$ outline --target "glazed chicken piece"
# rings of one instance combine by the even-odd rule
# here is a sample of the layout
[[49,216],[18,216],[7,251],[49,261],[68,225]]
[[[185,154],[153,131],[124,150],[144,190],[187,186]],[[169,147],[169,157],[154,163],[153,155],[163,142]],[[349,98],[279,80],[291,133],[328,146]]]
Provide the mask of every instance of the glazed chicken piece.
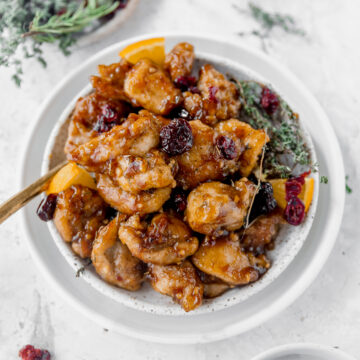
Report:
[[132,256],[126,245],[122,244],[118,238],[118,229],[121,220],[125,220],[125,215],[118,215],[107,225],[99,229],[93,244],[93,249],[91,255],[92,262],[96,271],[102,279],[111,284],[131,291],[135,291],[139,289],[144,279],[144,272],[145,266],[140,260]]
[[107,98],[113,99],[128,100],[127,96],[125,95],[124,88],[124,83],[125,77],[127,73],[133,66],[124,59],[121,59],[120,62],[107,65],[98,65],[98,71],[100,76],[92,76],[90,80],[93,87],[97,93]]
[[198,247],[198,239],[192,235],[191,231],[185,223],[176,217],[165,213],[161,213],[154,216],[149,225],[141,221],[139,216],[135,215],[131,217],[124,223],[120,224],[119,237],[122,242],[127,245],[132,254],[146,263],[151,263],[161,265],[165,265],[177,263],[189,256],[195,253]]
[[170,74],[171,78],[173,81],[177,78],[181,76],[189,76],[191,73],[195,56],[194,51],[194,47],[190,44],[186,42],[177,44],[166,56],[165,59],[164,67]]
[[237,230],[242,227],[250,204],[256,189],[254,184],[245,178],[235,182],[234,186],[232,186],[218,182],[203,183],[189,193],[187,207],[185,213],[186,218],[189,225],[193,230],[206,235],[221,236],[224,232]]
[[234,117],[238,117],[241,104],[239,99],[239,95],[235,84],[227,80],[224,75],[217,71],[212,65],[206,64],[201,68],[198,86],[202,97],[205,102],[209,102],[207,108],[206,123],[213,124],[220,120],[225,120]]
[[249,251],[253,252],[257,254],[263,254],[265,251],[265,247],[273,241],[278,233],[280,229],[280,225],[285,222],[280,212],[275,210],[275,211],[266,216],[262,216],[258,218],[253,222],[251,226],[244,230],[241,236],[241,243],[244,248]]
[[216,276],[209,275],[205,273],[198,269],[197,268],[197,273],[201,281],[204,285],[204,298],[213,298],[219,296],[228,290],[230,287],[229,285],[220,279],[215,277]]
[[126,117],[130,110],[130,106],[122,101],[112,100],[107,99],[97,93],[93,93],[79,98],[72,113],[68,131],[68,138],[65,147],[65,153],[69,153],[77,147],[89,141],[100,134],[94,130],[94,127],[99,118],[108,107],[114,110],[121,117]]
[[175,160],[171,159],[167,165],[167,160],[164,153],[157,150],[152,150],[143,156],[121,155],[111,162],[105,171],[105,174],[109,175],[122,190],[129,192],[133,194],[137,194],[142,191],[153,189],[168,187],[175,187],[176,183],[173,176],[173,172],[175,168]]
[[163,205],[170,197],[172,187],[170,186],[161,188],[145,190],[135,194],[125,191],[112,180],[108,175],[100,174],[96,174],[98,194],[110,205],[122,213],[130,215],[137,214],[143,215],[159,211]]
[[141,59],[127,74],[125,80],[124,89],[126,94],[134,106],[140,106],[157,114],[164,115],[168,114],[171,110],[179,105],[182,101],[182,95],[180,90],[176,88],[167,74],[157,65],[148,59]]
[[79,185],[74,185],[58,194],[56,207],[53,220],[56,227],[64,241],[71,243],[73,251],[82,258],[90,257],[92,249],[92,245],[97,231],[101,225],[105,223],[107,205],[95,191],[89,188]]
[[237,171],[239,166],[238,160],[243,149],[241,142],[236,142],[234,157],[231,161],[222,157],[216,144],[219,134],[214,129],[198,120],[189,121],[192,130],[193,138],[193,147],[188,151],[175,157],[179,167],[176,180],[184,189],[192,189],[202,182],[210,180],[222,180],[228,175]]
[[193,264],[199,269],[205,273],[216,277],[231,285],[244,285],[257,280],[259,276],[258,270],[253,267],[246,253],[242,251],[240,244],[238,235],[231,233],[228,236],[217,238],[216,239],[208,237],[202,242],[198,250],[192,257]]
[[269,138],[264,130],[256,130],[252,128],[249,124],[240,121],[236,119],[229,119],[231,120],[224,121],[217,124],[215,128],[218,132],[227,136],[234,139],[235,138],[241,139],[241,140],[245,147],[245,151],[243,151],[240,157],[240,169],[241,175],[246,177],[249,176],[252,171],[256,166],[260,155],[264,146],[269,140]]
[[115,158],[120,155],[128,155],[141,156],[145,155],[153,148],[158,146],[160,139],[159,134],[162,127],[169,123],[169,121],[159,116],[157,116],[145,110],[141,110],[138,114],[130,114],[127,119],[123,124],[114,127],[109,131],[102,134],[88,142],[78,147],[68,154],[68,160],[71,160],[83,166],[89,171],[101,172],[103,167],[107,161]]
[[193,310],[201,305],[203,296],[203,285],[190,261],[186,260],[180,264],[163,266],[159,265],[149,265],[149,275],[151,284],[154,289],[160,293],[166,295],[171,296],[175,302],[179,303],[186,312]]

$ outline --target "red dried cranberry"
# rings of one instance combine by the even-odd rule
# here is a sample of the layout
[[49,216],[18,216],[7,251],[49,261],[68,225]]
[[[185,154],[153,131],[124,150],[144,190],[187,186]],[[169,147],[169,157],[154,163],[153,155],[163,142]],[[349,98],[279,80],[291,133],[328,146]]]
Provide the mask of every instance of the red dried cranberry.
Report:
[[236,158],[237,154],[235,143],[232,139],[226,136],[218,136],[216,139],[216,146],[219,150],[222,157],[227,160],[232,160]]
[[172,156],[181,154],[191,149],[193,145],[193,137],[192,130],[189,124],[185,119],[178,118],[173,120],[167,125],[162,128],[160,132],[161,147],[164,152]]
[[178,76],[174,81],[175,86],[179,88],[182,91],[187,91],[192,87],[196,87],[197,81],[197,80],[195,77],[191,76]]
[[52,220],[55,211],[57,200],[57,194],[49,194],[46,198],[41,201],[37,209],[37,214],[41,220],[45,221],[49,221]]
[[265,87],[264,87],[262,91],[261,104],[265,111],[270,115],[272,115],[277,109],[280,103],[278,98],[269,88]]
[[200,94],[200,91],[197,86],[190,86],[189,89],[189,91],[193,93],[194,94]]
[[218,99],[216,97],[216,93],[218,92],[219,88],[215,86],[210,86],[209,89],[209,100],[214,103],[218,103]]
[[289,201],[292,197],[296,197],[297,196],[301,193],[302,189],[302,183],[297,180],[298,179],[292,178],[294,179],[288,179],[285,184],[286,194],[286,200]]
[[117,112],[114,108],[107,104],[103,106],[101,110],[104,118],[104,121],[108,122],[112,122],[117,121],[118,117],[118,113]]
[[284,216],[286,221],[290,224],[296,226],[302,223],[303,220],[305,216],[305,207],[303,203],[299,198],[295,197],[294,197],[289,200],[286,208],[285,209]]
[[46,350],[34,348],[34,346],[30,345],[25,345],[19,352],[19,357],[23,360],[48,360],[52,359],[50,353]]

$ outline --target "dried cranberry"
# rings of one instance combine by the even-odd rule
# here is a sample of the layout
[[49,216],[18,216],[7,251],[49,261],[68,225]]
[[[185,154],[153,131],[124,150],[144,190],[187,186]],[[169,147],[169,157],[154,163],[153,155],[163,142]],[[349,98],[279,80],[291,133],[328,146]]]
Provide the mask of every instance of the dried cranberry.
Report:
[[193,137],[192,130],[189,124],[185,119],[178,118],[173,120],[167,125],[162,128],[160,132],[161,147],[163,151],[169,155],[178,155],[190,150],[193,145]]
[[112,107],[108,104],[107,104],[102,107],[101,112],[102,110],[102,114],[97,116],[97,121],[93,129],[99,133],[101,133],[106,132],[110,130],[115,126],[120,124],[122,120],[117,111]]
[[19,357],[23,360],[48,360],[52,359],[50,354],[47,350],[39,349],[38,349],[31,345],[25,345],[19,352]]
[[45,221],[49,221],[52,220],[55,211],[57,200],[57,194],[49,194],[46,198],[41,201],[37,209],[37,214],[41,220]]
[[235,143],[232,139],[226,136],[218,136],[216,139],[216,146],[219,150],[222,157],[227,160],[232,160],[236,158],[237,154]]
[[191,76],[178,76],[174,81],[175,86],[179,88],[182,91],[187,91],[192,87],[196,87],[197,81],[197,80],[195,77]]
[[284,216],[287,222],[290,224],[295,226],[301,224],[305,216],[305,207],[303,203],[299,198],[295,197],[294,197],[289,200],[286,208],[285,209]]
[[288,179],[285,184],[286,194],[286,200],[289,201],[292,197],[296,197],[297,196],[301,193],[302,189],[302,184],[296,179]]
[[118,113],[117,112],[114,108],[107,104],[103,106],[101,110],[102,110],[102,114],[104,118],[104,121],[108,122],[112,122],[117,121],[118,117]]
[[275,209],[277,205],[277,203],[273,195],[273,189],[272,185],[268,182],[261,182],[259,189],[255,197],[251,211],[249,220],[252,221],[257,217],[261,215],[264,215],[269,213]]
[[219,88],[215,86],[210,86],[209,89],[209,100],[214,103],[218,103],[218,99],[216,97],[216,93],[218,92]]
[[269,88],[265,87],[264,87],[262,91],[261,104],[265,111],[270,115],[274,113],[277,109],[280,103],[278,98]]
[[189,91],[193,93],[194,94],[200,94],[200,91],[197,86],[190,86],[189,89]]

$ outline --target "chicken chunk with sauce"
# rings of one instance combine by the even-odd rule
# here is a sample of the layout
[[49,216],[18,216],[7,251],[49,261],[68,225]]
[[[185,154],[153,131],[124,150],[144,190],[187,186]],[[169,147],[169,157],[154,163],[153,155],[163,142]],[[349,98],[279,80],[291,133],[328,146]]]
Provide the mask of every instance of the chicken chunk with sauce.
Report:
[[99,229],[94,242],[91,256],[92,262],[97,273],[107,282],[111,284],[131,291],[135,291],[139,289],[144,279],[144,271],[145,267],[142,262],[131,254],[126,245],[122,244],[118,238],[118,229],[121,220],[124,220],[124,215],[118,215],[107,225]]
[[163,266],[159,265],[149,265],[149,275],[151,284],[154,289],[160,293],[166,295],[171,296],[175,302],[179,303],[186,312],[193,310],[201,305],[203,297],[203,289],[204,287],[199,278],[193,265],[187,260],[180,264]]
[[166,55],[165,60],[164,67],[170,74],[171,78],[173,81],[177,78],[181,76],[189,76],[191,73],[195,56],[194,51],[194,47],[190,44],[186,42],[182,42],[184,43],[179,43]]
[[71,160],[83,166],[90,171],[103,171],[103,168],[107,161],[115,158],[120,155],[127,155],[142,156],[147,154],[151,149],[155,148],[159,145],[161,128],[170,121],[158,116],[157,116],[145,110],[143,110],[136,114],[131,113],[123,124],[114,127],[109,131],[104,133],[84,144],[79,146],[68,154],[68,160]]
[[232,119],[220,122],[215,126],[215,130],[219,133],[228,136],[233,139],[240,139],[245,147],[245,149],[242,153],[239,160],[240,162],[240,171],[242,176],[248,176],[256,166],[258,162],[259,157],[265,144],[269,141],[269,138],[264,130],[257,130],[252,128],[249,124],[240,121],[236,119]]
[[219,135],[214,129],[198,120],[189,121],[192,130],[193,138],[193,145],[191,149],[180,155],[176,156],[176,160],[178,164],[178,172],[175,180],[185,189],[192,189],[202,182],[210,180],[222,180],[228,175],[237,171],[239,166],[238,160],[242,152],[243,148],[240,141],[235,143],[235,157],[231,160],[224,159],[221,155],[216,145],[216,140]]
[[165,265],[177,263],[189,256],[195,253],[198,247],[198,239],[192,235],[191,231],[185,223],[176,217],[165,213],[161,213],[154,216],[149,225],[145,221],[141,222],[139,215],[132,216],[125,222],[120,225],[119,233],[119,237],[122,242],[127,245],[132,254],[146,263],[151,263],[161,265]]
[[68,130],[68,136],[65,147],[65,153],[69,153],[77,147],[85,143],[98,136],[99,134],[94,128],[100,116],[102,116],[103,112],[106,107],[109,107],[117,113],[119,117],[127,117],[130,110],[130,106],[124,102],[115,100],[110,100],[97,93],[92,93],[78,99],[71,117],[71,119]]
[[189,193],[187,207],[185,213],[186,218],[189,225],[193,230],[206,235],[221,236],[226,231],[231,231],[236,230],[242,227],[250,204],[256,189],[254,184],[246,179],[241,179],[232,186],[218,182],[212,182],[201,184]]
[[92,76],[90,80],[95,91],[105,97],[112,99],[128,100],[128,99],[124,91],[124,85],[125,77],[127,73],[132,67],[132,65],[124,59],[121,59],[118,63],[114,63],[109,65],[98,65],[98,71],[100,76]]
[[156,114],[164,115],[168,114],[171,110],[179,105],[182,101],[182,95],[180,90],[176,88],[167,74],[157,65],[148,59],[142,59],[128,72],[125,79],[124,88],[126,94],[134,106],[141,106],[150,111]]
[[202,242],[197,252],[192,257],[193,264],[199,269],[205,273],[216,277],[231,285],[244,285],[256,281],[259,277],[259,272],[251,263],[248,256],[241,248],[239,238],[235,233],[231,233],[227,236],[221,237],[216,239],[208,237]]
[[204,285],[204,298],[213,298],[219,296],[225,292],[229,289],[230,289],[230,285],[226,283],[220,279],[215,277],[216,276],[209,275],[205,273],[198,269],[197,270],[197,274],[198,274],[201,281]]
[[73,251],[82,258],[90,257],[92,249],[92,245],[99,227],[105,223],[106,211],[108,206],[94,190],[81,185],[74,185],[58,194],[56,207],[53,220],[56,227],[64,241],[71,243]]

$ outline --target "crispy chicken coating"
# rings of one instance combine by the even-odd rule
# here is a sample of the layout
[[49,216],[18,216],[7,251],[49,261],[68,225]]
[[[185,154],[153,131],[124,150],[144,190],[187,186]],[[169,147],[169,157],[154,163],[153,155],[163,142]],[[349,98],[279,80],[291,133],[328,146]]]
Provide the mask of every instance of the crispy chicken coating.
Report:
[[124,83],[125,77],[127,73],[131,68],[133,66],[124,59],[121,59],[118,63],[114,63],[109,65],[98,65],[98,71],[100,76],[92,76],[90,80],[93,87],[97,93],[103,96],[111,99],[128,100],[127,96],[125,95],[124,88]]
[[161,188],[145,190],[135,194],[125,191],[120,187],[107,175],[101,174],[96,174],[97,184],[97,190],[100,196],[110,205],[122,213],[130,215],[137,214],[143,215],[158,211],[170,197],[171,193],[171,186]]
[[224,75],[217,71],[212,65],[206,64],[201,69],[198,83],[198,87],[201,93],[202,99],[214,106],[207,106],[206,123],[213,124],[220,120],[225,120],[234,117],[238,117],[241,104],[236,86],[231,82],[226,79]]
[[240,121],[236,119],[229,119],[231,120],[224,121],[217,124],[215,128],[219,133],[223,134],[232,138],[237,138],[241,140],[245,147],[245,151],[243,151],[240,157],[240,171],[241,175],[246,177],[249,176],[252,171],[256,166],[260,155],[264,146],[269,140],[269,138],[264,130],[256,130],[252,128],[249,124]]
[[265,252],[265,247],[272,242],[278,233],[281,225],[285,222],[280,212],[275,210],[275,211],[268,215],[259,217],[253,222],[251,226],[244,230],[241,239],[242,246],[249,251],[261,254]]
[[215,239],[207,236],[201,244],[198,250],[192,257],[193,264],[199,269],[205,273],[216,277],[231,285],[244,285],[257,280],[259,276],[259,272],[252,265],[246,253],[241,248],[238,235],[231,233],[227,236]]
[[152,150],[143,156],[121,155],[111,162],[105,171],[114,181],[119,186],[124,190],[133,194],[137,194],[142,191],[153,189],[168,187],[175,187],[176,183],[173,176],[173,172],[176,164],[174,159],[171,159],[167,165],[165,154],[157,150]]
[[160,139],[160,129],[170,121],[155,115],[145,110],[141,110],[138,114],[130,114],[127,119],[123,124],[113,127],[110,131],[103,133],[97,137],[73,150],[67,155],[68,159],[80,164],[90,171],[101,171],[107,161],[115,158],[120,155],[128,155],[141,156],[145,155],[153,148],[158,146]]
[[188,202],[185,214],[188,224],[193,230],[203,234],[218,236],[222,235],[224,231],[233,231],[242,227],[250,204],[256,189],[253,183],[244,178],[238,181],[232,186],[218,182],[203,183],[193,190],[191,192],[188,197]]
[[82,258],[90,257],[92,249],[92,245],[97,231],[101,225],[105,223],[107,205],[95,191],[89,188],[79,185],[74,185],[58,194],[57,203],[53,219],[56,227],[65,242],[71,242],[72,250]]
[[189,76],[191,73],[195,56],[194,51],[194,47],[190,44],[186,42],[182,42],[184,43],[179,43],[166,55],[165,60],[164,67],[170,74],[171,78],[173,81],[177,78],[181,76]]
[[168,114],[171,110],[179,105],[182,101],[182,95],[180,90],[176,88],[167,74],[157,65],[148,59],[142,59],[128,72],[125,79],[124,88],[126,94],[134,106],[141,106],[157,114],[164,115]]
[[166,295],[171,296],[175,302],[179,303],[186,312],[193,310],[201,305],[203,296],[203,285],[190,261],[187,260],[177,265],[168,265],[164,266],[158,265],[149,265],[149,271],[150,281],[153,288],[160,293]]
[[198,120],[189,121],[192,130],[193,138],[193,145],[190,150],[176,157],[179,169],[176,178],[179,185],[186,189],[192,189],[202,182],[210,180],[222,180],[228,175],[237,171],[239,166],[238,160],[242,152],[243,148],[240,142],[235,143],[236,149],[236,155],[234,159],[228,160],[222,158],[216,145],[216,140],[219,134],[214,129]]
[[195,253],[198,247],[198,239],[192,235],[191,231],[185,223],[176,217],[165,213],[161,213],[154,216],[149,225],[141,221],[139,216],[135,215],[131,217],[124,223],[120,224],[119,237],[122,242],[127,245],[132,254],[146,263],[152,263],[160,265],[166,265],[180,262],[187,257]]
[[126,245],[122,244],[118,238],[118,229],[121,220],[124,220],[125,216],[123,215],[118,215],[107,225],[99,229],[94,242],[91,256],[92,262],[97,273],[107,282],[111,284],[131,291],[135,291],[139,289],[144,279],[144,271],[145,267],[140,260],[132,256]]
[[103,107],[105,106],[109,106],[115,110],[120,115],[118,116],[126,117],[130,110],[130,106],[122,101],[110,100],[96,93],[92,93],[78,99],[71,117],[71,119],[68,131],[68,137],[65,146],[65,153],[69,153],[77,147],[89,141],[93,138],[99,135],[94,129],[94,127],[98,119],[98,117],[102,115]]

